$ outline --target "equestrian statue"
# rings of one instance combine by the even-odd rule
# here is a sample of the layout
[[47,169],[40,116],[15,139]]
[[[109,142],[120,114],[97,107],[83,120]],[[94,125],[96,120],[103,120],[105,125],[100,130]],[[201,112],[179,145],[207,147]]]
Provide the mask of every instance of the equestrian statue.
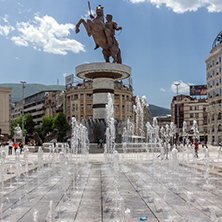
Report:
[[108,14],[107,14],[106,18],[107,22],[104,22],[104,17],[103,8],[100,4],[96,9],[96,18],[92,15],[89,2],[88,1],[89,6],[90,14],[91,21],[89,18],[86,22],[84,19],[80,19],[78,23],[76,25],[76,33],[79,33],[80,29],[79,28],[80,24],[83,24],[86,30],[89,37],[92,36],[95,42],[96,46],[95,45],[95,50],[100,47],[102,48],[102,52],[106,62],[110,62],[109,57],[110,59],[110,55],[113,59],[113,63],[118,63],[122,64],[121,53],[121,49],[120,51],[119,45],[115,37],[115,30],[122,30],[122,27],[118,27],[116,22],[112,21],[112,15]]

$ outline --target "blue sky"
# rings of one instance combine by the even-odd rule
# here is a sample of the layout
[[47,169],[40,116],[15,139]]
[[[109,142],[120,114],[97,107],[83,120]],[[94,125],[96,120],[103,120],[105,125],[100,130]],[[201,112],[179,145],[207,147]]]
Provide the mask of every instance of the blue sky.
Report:
[[[91,7],[94,12],[96,7],[100,4],[104,7],[105,14],[112,14],[115,22],[124,29],[115,33],[122,52],[123,64],[129,65],[132,69],[133,86],[135,95],[146,96],[148,103],[169,108],[173,97],[176,93],[175,82],[180,82],[179,93],[188,94],[190,84],[206,84],[205,58],[209,55],[214,39],[222,29],[222,0],[107,0],[99,1],[91,0]],[[76,66],[90,62],[104,62],[101,49],[93,50],[95,46],[92,37],[88,37],[83,26],[80,26],[80,33],[75,34],[75,26],[80,18],[89,18],[87,1],[79,0],[65,0],[61,1],[45,0],[0,0],[0,43],[1,47],[0,56],[1,63],[0,70],[0,83],[18,83],[22,80],[28,83],[39,83],[49,85],[57,84],[57,78],[60,84],[64,84],[64,76],[74,73]]]

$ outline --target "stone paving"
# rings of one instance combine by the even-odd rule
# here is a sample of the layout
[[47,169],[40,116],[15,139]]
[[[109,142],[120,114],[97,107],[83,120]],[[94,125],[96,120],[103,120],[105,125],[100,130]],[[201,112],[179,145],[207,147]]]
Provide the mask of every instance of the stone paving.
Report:
[[178,154],[179,163],[175,162],[172,155],[169,156],[169,160],[161,160],[161,158],[157,158],[159,153],[139,153],[119,154],[119,165],[116,160],[111,163],[105,158],[103,154],[90,154],[87,161],[86,157],[80,155],[63,159],[57,155],[54,162],[49,161],[49,154],[45,152],[42,158],[44,166],[38,163],[38,153],[30,153],[29,157],[28,174],[25,166],[25,162],[21,154],[21,167],[19,172],[22,176],[18,177],[15,165],[15,155],[10,156],[6,156],[7,173],[4,177],[4,183],[1,182],[1,196],[0,221],[9,222],[20,221],[20,222],[41,221],[61,221],[94,222],[101,221],[105,222],[112,221],[140,221],[140,218],[147,217],[147,221],[172,221],[176,222],[189,221],[211,222],[222,221],[222,207],[221,203],[222,191],[222,165],[221,160],[218,156],[217,147],[209,147],[209,158],[205,158],[205,154],[200,147],[199,158],[193,158],[193,154],[186,151]]

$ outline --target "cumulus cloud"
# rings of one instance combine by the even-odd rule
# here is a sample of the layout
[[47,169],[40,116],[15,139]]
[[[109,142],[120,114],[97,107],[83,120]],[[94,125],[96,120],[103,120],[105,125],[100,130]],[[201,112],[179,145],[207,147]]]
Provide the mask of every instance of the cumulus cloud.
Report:
[[24,46],[26,47],[31,46],[37,50],[42,50],[45,52],[56,54],[66,55],[69,50],[74,53],[78,53],[81,51],[85,51],[84,46],[80,43],[73,39],[69,39],[68,37],[70,34],[70,30],[74,30],[74,25],[69,23],[65,24],[59,24],[54,18],[47,15],[41,18],[37,14],[33,21],[17,23],[16,27],[19,33],[19,36],[14,36],[10,39],[17,45],[20,46]]
[[178,93],[189,93],[190,85],[192,84],[188,83],[189,84],[182,82],[180,79],[180,82],[176,81],[171,85],[171,91],[172,89],[173,93],[177,93],[177,86],[175,84],[179,83],[178,89]]
[[[171,9],[176,13],[183,13],[189,11],[197,11],[199,8],[206,7],[209,12],[222,12],[222,1],[220,0],[147,0],[146,1],[151,3],[154,5],[158,8],[159,8],[163,5]],[[137,3],[144,2],[145,0],[129,0],[133,3]]]

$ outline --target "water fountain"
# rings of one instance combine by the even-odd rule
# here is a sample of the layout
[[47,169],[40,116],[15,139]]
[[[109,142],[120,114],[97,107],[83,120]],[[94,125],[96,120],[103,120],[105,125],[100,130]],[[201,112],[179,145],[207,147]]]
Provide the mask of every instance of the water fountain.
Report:
[[[22,221],[97,221],[109,221],[132,222],[140,220],[157,221],[217,221],[222,212],[220,205],[221,189],[220,177],[213,176],[210,172],[210,167],[213,163],[206,149],[206,155],[202,161],[204,164],[202,169],[198,170],[197,160],[188,158],[184,155],[182,159],[178,158],[181,153],[173,143],[175,138],[175,125],[172,123],[160,129],[155,117],[152,124],[146,123],[147,130],[136,128],[141,124],[139,119],[136,127],[129,119],[124,127],[123,136],[123,154],[117,151],[115,140],[115,132],[112,96],[109,95],[107,107],[107,117],[106,146],[104,155],[107,159],[103,163],[99,162],[89,164],[88,155],[89,148],[87,128],[72,117],[72,130],[71,147],[63,146],[60,151],[59,147],[49,147],[49,153],[45,155],[40,147],[37,154],[38,158],[37,171],[29,170],[30,156],[29,150],[25,148],[23,157],[16,153],[15,158],[15,172],[16,180],[5,182],[5,186],[1,186],[1,192],[0,221],[15,221],[15,217]],[[135,131],[146,138],[146,142],[139,144],[138,141],[134,142]],[[184,122],[183,131],[183,141],[187,141],[187,128]],[[195,138],[198,138],[198,127],[196,122],[193,127]],[[137,152],[140,147],[142,159],[137,154],[133,155],[130,151]],[[4,162],[4,154],[1,153],[1,166]],[[1,168],[1,177],[5,177],[3,167]],[[17,181],[17,186],[11,186],[13,181]],[[167,156],[166,147],[169,151],[169,156]],[[183,151],[189,153],[189,148]],[[161,158],[157,158],[159,153]],[[165,156],[170,158],[165,160]]]

